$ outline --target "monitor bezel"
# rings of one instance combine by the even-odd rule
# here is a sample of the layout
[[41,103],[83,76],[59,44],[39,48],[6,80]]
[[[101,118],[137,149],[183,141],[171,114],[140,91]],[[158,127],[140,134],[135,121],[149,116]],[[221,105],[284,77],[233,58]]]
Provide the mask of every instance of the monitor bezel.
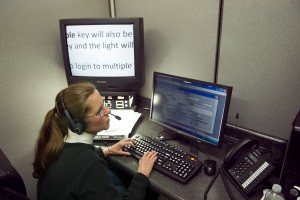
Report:
[[[143,18],[138,17],[136,18],[79,18],[61,19],[59,20],[60,26],[61,45],[63,57],[65,73],[69,85],[74,83],[83,82],[89,82],[94,83],[98,90],[105,92],[113,92],[111,93],[126,92],[139,91],[141,87],[143,87],[145,81],[144,52],[144,35]],[[72,76],[69,57],[67,45],[66,28],[69,25],[111,25],[109,24],[116,25],[133,24],[134,40],[134,52],[135,72],[135,76],[113,77],[106,77],[76,76]]]
[[[151,99],[150,112],[149,117],[150,121],[154,122],[158,124],[180,136],[182,136],[191,140],[196,140],[215,147],[221,148],[223,143],[225,132],[226,126],[229,110],[231,100],[232,92],[233,87],[215,83],[199,80],[194,79],[185,77],[168,74],[159,72],[154,72],[153,75],[153,79],[152,92]],[[213,143],[202,139],[183,131],[153,119],[152,114],[153,116],[153,107],[154,103],[153,101],[155,93],[155,80],[157,76],[164,76],[182,80],[186,81],[191,82],[199,83],[221,88],[227,90],[226,102],[225,103],[222,121],[219,137],[218,144]]]

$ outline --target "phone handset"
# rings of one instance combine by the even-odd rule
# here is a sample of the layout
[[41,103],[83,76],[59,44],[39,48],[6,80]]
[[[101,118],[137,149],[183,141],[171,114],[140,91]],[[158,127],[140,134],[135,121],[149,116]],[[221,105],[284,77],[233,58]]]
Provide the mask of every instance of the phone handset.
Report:
[[258,141],[253,139],[245,138],[247,139],[244,139],[230,149],[228,153],[226,155],[224,159],[224,164],[227,169],[231,168],[237,161],[240,157],[240,156],[244,154],[251,149],[253,149],[257,147],[258,145]]

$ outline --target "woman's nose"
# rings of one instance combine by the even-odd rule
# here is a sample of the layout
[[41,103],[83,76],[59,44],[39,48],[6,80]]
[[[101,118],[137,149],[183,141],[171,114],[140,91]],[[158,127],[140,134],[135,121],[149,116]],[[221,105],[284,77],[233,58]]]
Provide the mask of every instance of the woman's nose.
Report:
[[105,113],[105,115],[107,115],[111,113],[111,109],[107,107],[104,108],[106,108]]

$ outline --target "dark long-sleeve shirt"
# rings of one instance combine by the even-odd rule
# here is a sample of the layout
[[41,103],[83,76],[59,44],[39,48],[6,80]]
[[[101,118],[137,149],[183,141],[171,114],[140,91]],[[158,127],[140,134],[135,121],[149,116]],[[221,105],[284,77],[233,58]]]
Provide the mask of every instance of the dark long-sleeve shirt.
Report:
[[45,174],[38,179],[38,200],[96,200],[98,199],[105,200],[130,199],[141,200],[145,198],[145,190],[149,183],[148,177],[140,173],[135,174],[126,192],[121,196],[117,191],[113,185],[109,175],[107,165],[102,151],[97,153],[92,145],[80,143],[66,143],[58,159],[48,167]]

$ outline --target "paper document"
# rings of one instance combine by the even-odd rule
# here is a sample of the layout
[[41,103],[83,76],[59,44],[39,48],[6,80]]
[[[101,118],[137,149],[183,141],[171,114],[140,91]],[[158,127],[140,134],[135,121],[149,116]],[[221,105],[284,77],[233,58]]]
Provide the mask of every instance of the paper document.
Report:
[[110,115],[110,126],[108,130],[104,130],[100,132],[98,132],[94,139],[95,140],[120,140],[129,137],[127,136],[131,133],[134,126],[141,115],[141,113],[135,112],[133,111],[135,110],[111,110],[111,113],[120,117],[121,117],[121,120],[117,120],[114,116]]

